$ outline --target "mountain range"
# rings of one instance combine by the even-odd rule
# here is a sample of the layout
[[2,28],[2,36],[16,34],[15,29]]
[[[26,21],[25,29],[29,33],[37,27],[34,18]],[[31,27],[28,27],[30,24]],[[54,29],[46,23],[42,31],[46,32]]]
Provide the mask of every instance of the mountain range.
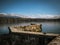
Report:
[[0,13],[0,17],[4,17],[13,18],[26,18],[37,19],[35,18],[42,19],[60,19],[60,15],[40,15],[34,16],[36,15],[30,16],[29,14],[29,16],[18,14],[12,14]]

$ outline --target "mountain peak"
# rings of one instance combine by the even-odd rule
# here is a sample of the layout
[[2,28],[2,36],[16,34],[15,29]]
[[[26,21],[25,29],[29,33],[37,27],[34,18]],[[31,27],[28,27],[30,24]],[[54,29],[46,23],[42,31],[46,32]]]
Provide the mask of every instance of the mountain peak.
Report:
[[25,15],[17,14],[12,13],[10,14],[4,13],[0,13],[0,17],[12,17],[19,18],[17,17],[22,18],[35,18],[46,19],[60,19],[60,15],[47,15],[43,14],[42,16],[42,14],[32,15],[27,15],[29,16]]

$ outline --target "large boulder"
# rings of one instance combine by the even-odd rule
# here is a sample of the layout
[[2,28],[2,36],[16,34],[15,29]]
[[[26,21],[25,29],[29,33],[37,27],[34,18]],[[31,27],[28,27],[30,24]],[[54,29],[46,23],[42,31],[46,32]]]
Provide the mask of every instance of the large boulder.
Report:
[[33,25],[29,25],[25,27],[26,32],[27,31],[36,32],[41,32],[42,30],[41,25],[37,25],[35,24]]
[[60,45],[60,34],[59,36],[53,39],[48,45]]
[[37,32],[41,32],[42,30],[42,25],[40,24],[41,25],[34,24],[30,24],[32,25],[23,26],[13,27],[21,31],[26,31]]

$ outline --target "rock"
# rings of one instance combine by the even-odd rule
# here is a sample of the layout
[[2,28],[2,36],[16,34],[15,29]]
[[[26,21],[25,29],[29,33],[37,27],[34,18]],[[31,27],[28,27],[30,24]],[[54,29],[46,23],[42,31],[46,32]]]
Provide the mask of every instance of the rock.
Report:
[[48,45],[60,45],[60,36],[57,37],[51,41]]
[[14,27],[15,28],[22,31],[26,31],[37,32],[41,32],[42,30],[42,29],[41,25],[42,27],[41,23],[40,25],[35,24],[31,24],[31,25],[24,26]]

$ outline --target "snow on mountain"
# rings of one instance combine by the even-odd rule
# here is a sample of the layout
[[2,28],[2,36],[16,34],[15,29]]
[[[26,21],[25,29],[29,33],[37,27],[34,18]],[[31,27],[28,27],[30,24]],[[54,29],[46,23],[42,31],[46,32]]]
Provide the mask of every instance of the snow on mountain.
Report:
[[12,17],[19,18],[17,17],[22,18],[29,18],[29,17],[24,15],[18,14],[11,13],[11,14],[4,13],[0,13],[0,17]]
[[47,19],[56,19],[60,18],[60,15],[47,15],[43,14],[45,15],[33,15],[29,17],[32,18],[36,18]]
[[8,17],[12,17],[19,18],[17,17],[24,18],[35,18],[46,19],[60,19],[60,15],[47,15],[43,14],[42,16],[42,14],[34,15],[27,15],[29,16],[25,15],[17,14],[12,13],[10,14],[4,13],[0,13],[0,17],[5,17],[3,16]]
[[17,14],[11,13],[10,16],[15,16],[25,18],[29,18],[29,17],[25,15]]

